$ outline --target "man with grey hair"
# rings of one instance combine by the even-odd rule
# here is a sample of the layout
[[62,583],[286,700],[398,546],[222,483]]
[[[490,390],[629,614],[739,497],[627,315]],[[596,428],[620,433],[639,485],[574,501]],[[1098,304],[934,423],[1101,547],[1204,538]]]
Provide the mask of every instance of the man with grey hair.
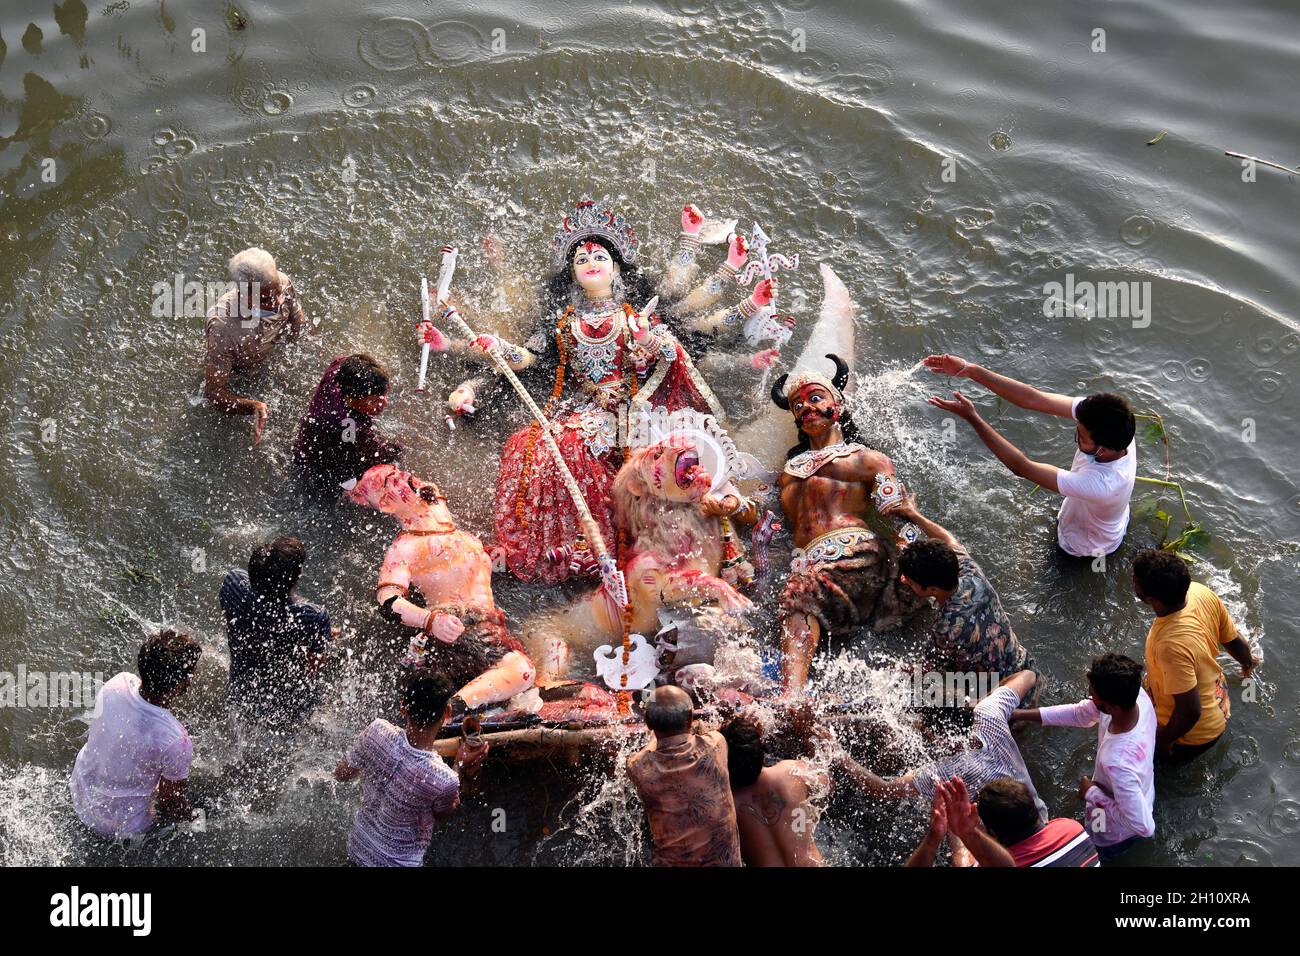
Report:
[[211,405],[226,414],[253,416],[254,445],[261,441],[268,412],[265,402],[236,395],[229,389],[232,373],[249,371],[264,364],[277,343],[285,336],[293,337],[304,324],[304,314],[291,280],[279,270],[273,257],[263,249],[252,247],[235,254],[228,263],[230,279],[234,286],[221,296],[209,311],[205,326],[206,349],[205,396]]
[[652,860],[656,866],[742,866],[736,811],[729,780],[727,741],[716,731],[701,733],[692,732],[692,701],[685,691],[672,685],[656,689],[645,711],[646,726],[654,733],[654,741],[627,760],[627,772],[642,801],[651,831],[653,847]]

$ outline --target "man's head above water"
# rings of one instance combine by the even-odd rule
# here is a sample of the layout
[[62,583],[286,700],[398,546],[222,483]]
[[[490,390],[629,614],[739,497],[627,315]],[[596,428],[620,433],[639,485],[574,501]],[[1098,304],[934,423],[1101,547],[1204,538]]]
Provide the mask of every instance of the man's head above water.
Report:
[[656,689],[653,694],[645,712],[645,719],[647,727],[654,732],[657,738],[676,736],[687,733],[690,729],[693,715],[693,706],[690,696],[683,690],[675,686],[667,685]]

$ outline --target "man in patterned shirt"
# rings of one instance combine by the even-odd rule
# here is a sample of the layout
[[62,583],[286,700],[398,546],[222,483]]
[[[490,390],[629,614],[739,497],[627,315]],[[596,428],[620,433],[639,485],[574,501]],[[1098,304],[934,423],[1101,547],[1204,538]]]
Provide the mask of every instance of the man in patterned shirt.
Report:
[[[1034,668],[1033,659],[1016,637],[998,595],[970,554],[950,532],[918,511],[914,495],[885,508],[883,512],[914,522],[928,537],[910,544],[899,557],[900,577],[920,599],[931,599],[940,616],[932,631],[924,659],[924,670],[933,673],[996,673],[1000,681],[1020,671]],[[1035,681],[1035,700],[1040,681]]]
[[627,772],[642,801],[652,834],[654,866],[742,866],[736,811],[729,780],[727,740],[716,731],[701,734],[692,732],[692,701],[682,689],[670,685],[656,689],[646,711],[646,725],[654,734],[654,741],[627,761]]
[[435,821],[448,817],[459,807],[459,771],[479,762],[489,748],[480,746],[470,757],[463,740],[452,770],[434,750],[434,743],[450,711],[448,704],[456,688],[445,675],[427,672],[413,675],[403,688],[401,709],[406,723],[405,730],[378,718],[359,734],[333,774],[342,783],[363,776],[363,803],[356,816],[348,844],[348,858],[354,865],[420,867],[430,842]]

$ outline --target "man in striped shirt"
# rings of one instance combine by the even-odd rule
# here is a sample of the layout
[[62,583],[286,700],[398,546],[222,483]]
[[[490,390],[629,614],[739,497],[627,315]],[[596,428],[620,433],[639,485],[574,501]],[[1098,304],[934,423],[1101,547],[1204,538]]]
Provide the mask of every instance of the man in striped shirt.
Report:
[[1034,688],[1036,676],[1032,670],[1013,674],[974,707],[970,735],[956,751],[902,776],[886,780],[875,775],[844,755],[839,761],[851,778],[871,796],[887,799],[923,798],[933,800],[938,782],[960,775],[972,792],[978,793],[988,782],[1010,776],[1024,785],[1036,809],[1040,822],[1045,823],[1049,817],[1046,806],[1037,795],[1021,754],[1010,732],[1009,719],[1012,712]]
[[459,774],[469,762],[477,763],[486,753],[488,747],[479,747],[468,761],[463,741],[453,770],[434,750],[434,741],[450,712],[449,703],[456,689],[446,674],[426,672],[411,676],[403,690],[402,712],[406,723],[405,730],[383,719],[376,719],[359,735],[334,771],[335,779],[343,783],[362,775],[363,797],[348,843],[348,859],[357,866],[421,866],[436,822],[449,816],[459,807]]

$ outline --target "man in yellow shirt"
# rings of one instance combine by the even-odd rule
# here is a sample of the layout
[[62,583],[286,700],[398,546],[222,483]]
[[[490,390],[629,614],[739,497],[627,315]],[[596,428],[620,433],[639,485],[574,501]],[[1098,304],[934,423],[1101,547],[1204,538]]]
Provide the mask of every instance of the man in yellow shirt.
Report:
[[1185,560],[1171,552],[1146,548],[1135,557],[1133,569],[1135,595],[1156,612],[1146,640],[1147,687],[1155,704],[1158,726],[1156,740],[1157,753],[1183,763],[1214,746],[1226,728],[1230,707],[1224,674],[1216,659],[1221,647],[1240,663],[1243,678],[1249,678],[1258,664],[1247,642],[1239,636],[1224,603],[1204,585],[1192,582]]

